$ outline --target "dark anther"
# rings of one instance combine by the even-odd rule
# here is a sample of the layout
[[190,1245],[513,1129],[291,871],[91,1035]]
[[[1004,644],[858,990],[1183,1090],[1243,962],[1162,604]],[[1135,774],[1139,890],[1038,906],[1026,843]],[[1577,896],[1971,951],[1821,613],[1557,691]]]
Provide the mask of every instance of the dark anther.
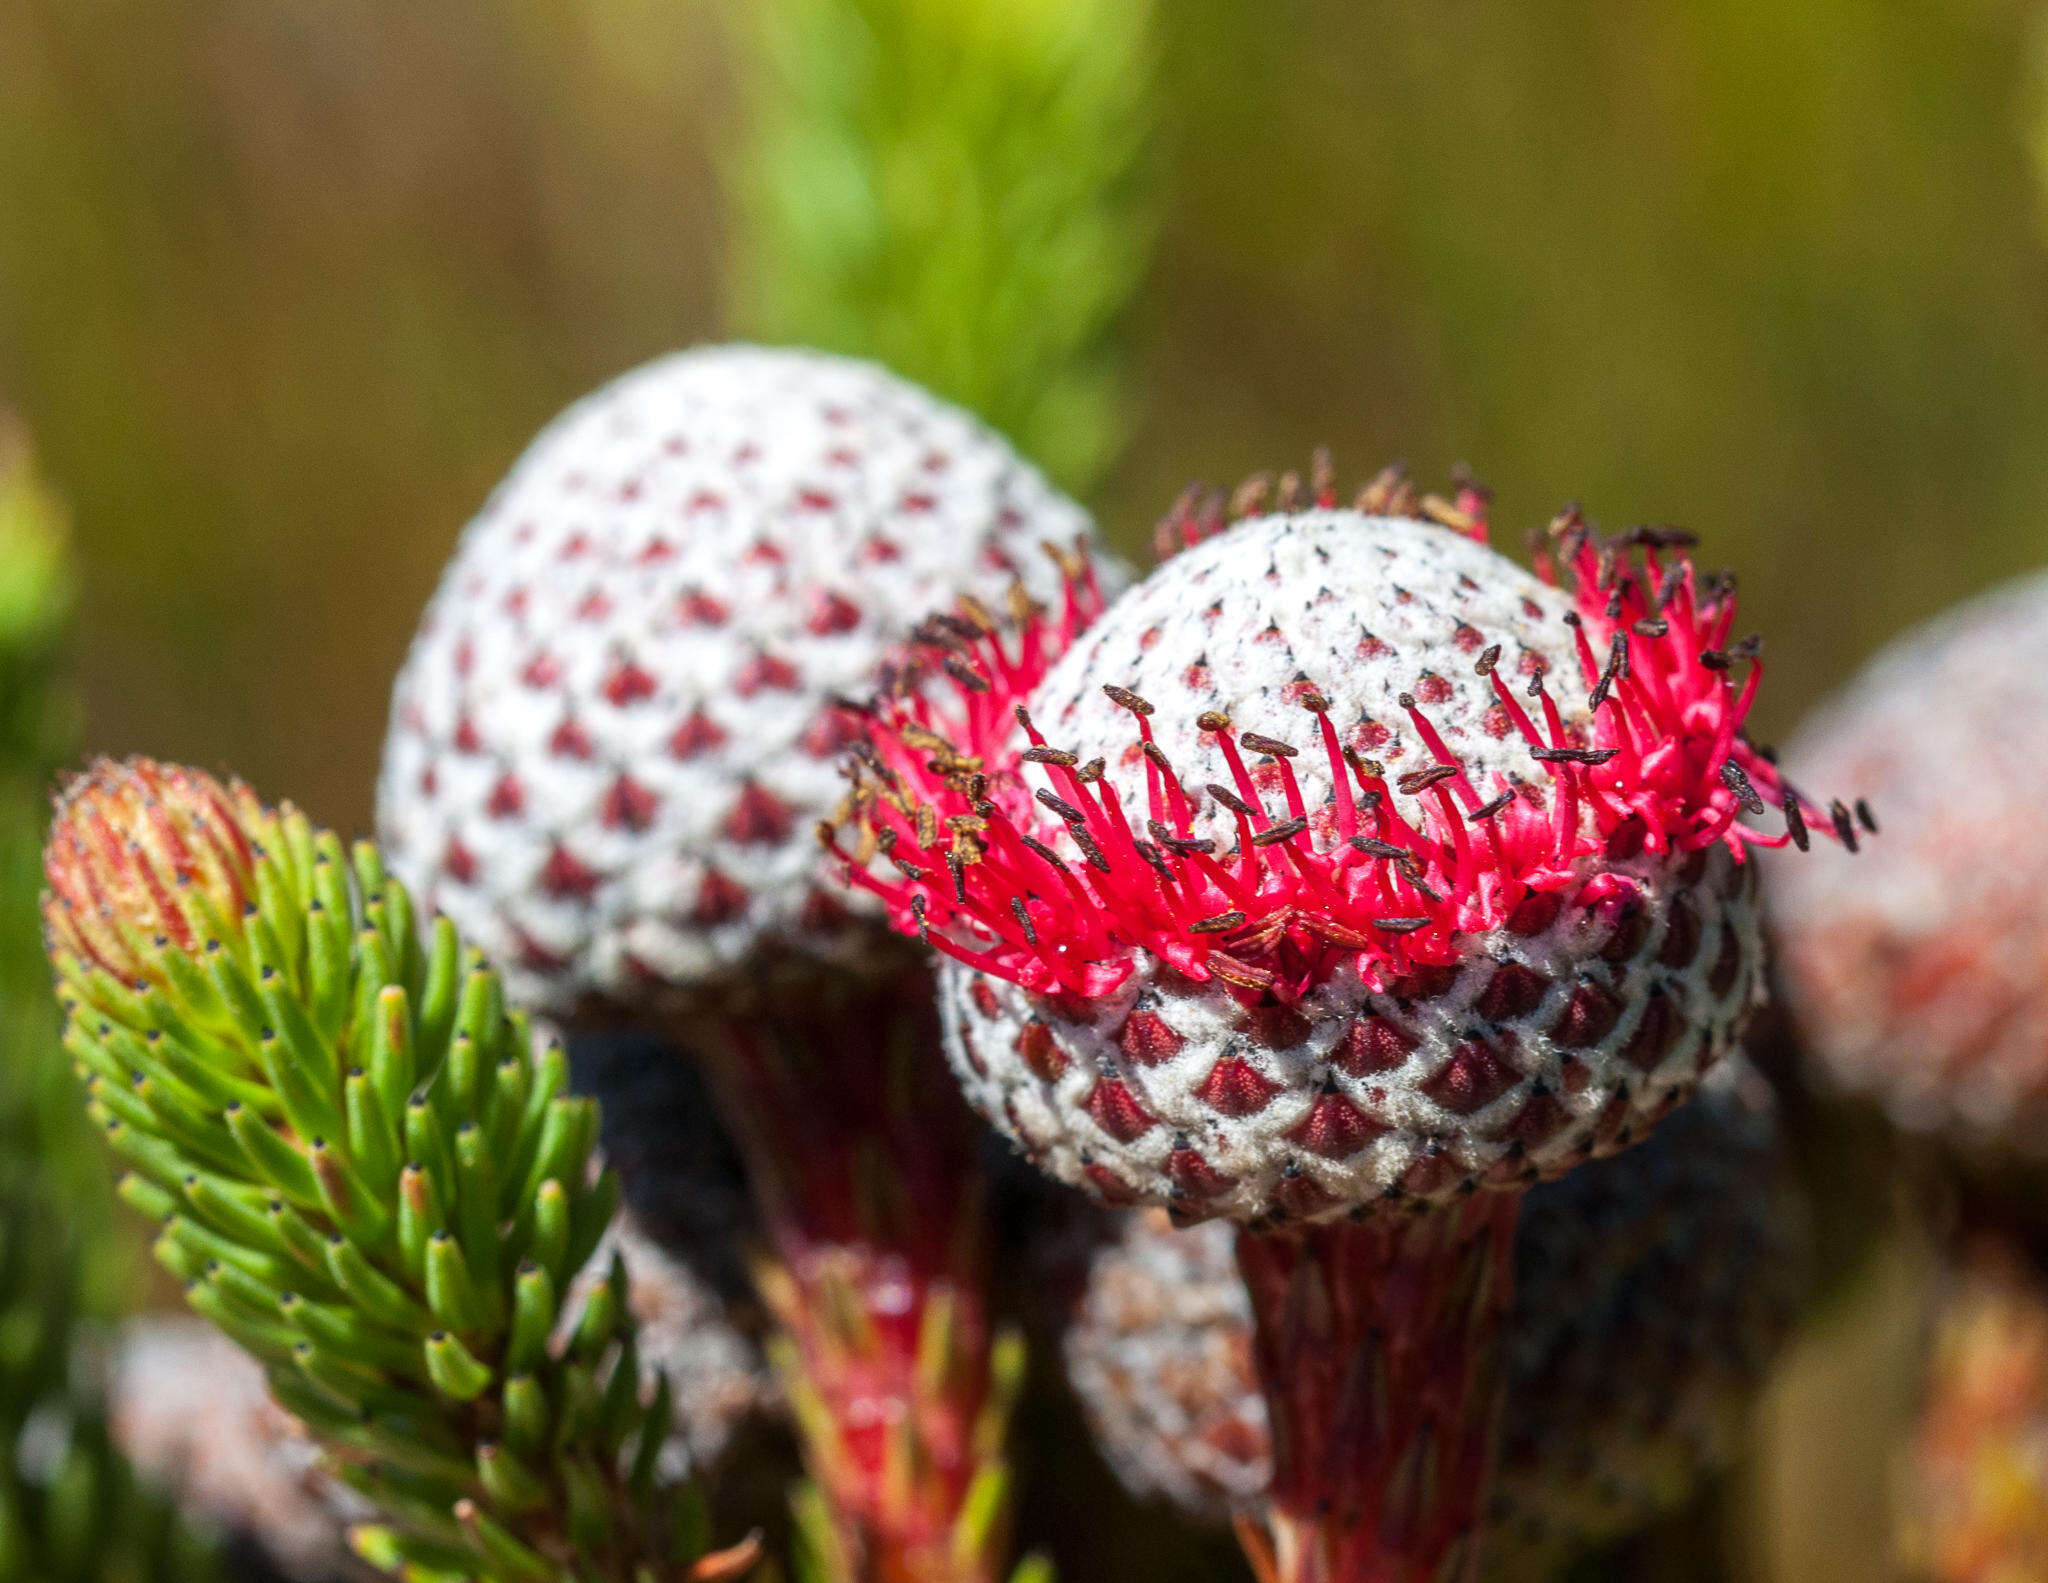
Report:
[[1202,731],[1212,733],[1226,732],[1232,728],[1229,716],[1219,711],[1204,711],[1197,718],[1197,726]]
[[1232,791],[1215,783],[1211,783],[1205,788],[1213,798],[1238,815],[1249,818],[1253,816],[1253,809]]
[[1080,766],[1076,773],[1077,779],[1083,784],[1094,784],[1102,779],[1106,768],[1105,760],[1098,757]]
[[1810,839],[1799,798],[1788,789],[1785,795],[1783,809],[1789,835],[1794,845],[1802,852],[1810,849]]
[[1412,694],[1404,692],[1398,696],[1398,702],[1401,708],[1412,711],[1417,707],[1415,699]]
[[1273,757],[1286,758],[1297,756],[1298,750],[1287,744],[1248,730],[1239,738],[1241,746],[1251,751]]
[[1502,653],[1501,645],[1495,644],[1487,647],[1480,655],[1475,663],[1475,674],[1482,676],[1492,675]]
[[1630,627],[1635,634],[1652,639],[1660,638],[1668,634],[1669,628],[1668,622],[1660,618],[1641,618]]
[[1171,763],[1162,749],[1151,738],[1144,738],[1139,745],[1142,753],[1149,763],[1169,775],[1173,773]]
[[1134,691],[1112,684],[1105,684],[1101,691],[1119,706],[1138,716],[1150,716],[1154,711],[1153,706]]
[[1080,762],[1076,754],[1047,746],[1034,746],[1023,751],[1020,756],[1022,762],[1054,765],[1065,768],[1072,768]]
[[1064,822],[1071,826],[1085,823],[1086,815],[1078,808],[1046,789],[1040,789],[1035,794],[1038,801],[1053,812]]
[[988,678],[950,654],[943,660],[943,669],[961,686],[971,692],[979,694],[991,691],[992,685]]
[[1511,789],[1501,793],[1494,799],[1469,812],[1466,816],[1469,821],[1480,822],[1496,816],[1515,800],[1516,792]]
[[1745,811],[1753,815],[1761,815],[1765,810],[1765,804],[1746,774],[1733,758],[1724,761],[1721,767],[1720,777],[1724,784],[1735,794]]
[[1854,822],[1849,809],[1837,798],[1830,805],[1830,816],[1833,827],[1843,846],[1852,854],[1858,851],[1859,845]]
[[1604,764],[1616,756],[1620,750],[1616,748],[1594,749],[1593,748],[1541,748],[1532,750],[1532,757],[1544,763],[1576,763],[1590,765]]
[[1142,841],[1134,841],[1133,846],[1143,860],[1156,871],[1163,880],[1172,883],[1176,878],[1160,850],[1150,842]]
[[1271,846],[1288,840],[1306,830],[1308,825],[1307,818],[1297,817],[1252,835],[1252,845],[1259,847]]
[[1879,832],[1878,824],[1866,799],[1858,798],[1853,806],[1858,821],[1867,832],[1874,835]]
[[1405,794],[1416,795],[1444,781],[1455,778],[1460,772],[1459,765],[1437,764],[1424,769],[1413,771],[1401,776],[1396,785]]
[[1069,826],[1069,835],[1081,850],[1088,863],[1102,873],[1107,874],[1111,872],[1110,864],[1093,837],[1080,825]]
[[1398,863],[1409,856],[1403,848],[1375,838],[1354,835],[1349,842],[1355,849],[1368,855]]
[[1733,661],[1725,652],[1713,649],[1702,650],[1699,656],[1699,662],[1706,669],[1713,671],[1726,671],[1732,668]]
[[1329,700],[1319,692],[1311,690],[1303,693],[1298,701],[1301,707],[1310,712],[1319,714],[1326,713],[1331,706]]
[[1414,917],[1377,918],[1369,920],[1374,927],[1384,932],[1398,934],[1412,933],[1429,925],[1433,920],[1426,916]]
[[1224,933],[1235,929],[1245,922],[1246,916],[1242,911],[1234,909],[1214,916],[1196,921],[1188,926],[1191,933]]
[[1038,944],[1038,938],[1023,897],[1013,896],[1010,900],[1010,907],[1029,944],[1035,948]]
[[1028,835],[1020,835],[1020,839],[1029,850],[1059,871],[1066,872],[1067,866],[1063,858],[1047,846]]

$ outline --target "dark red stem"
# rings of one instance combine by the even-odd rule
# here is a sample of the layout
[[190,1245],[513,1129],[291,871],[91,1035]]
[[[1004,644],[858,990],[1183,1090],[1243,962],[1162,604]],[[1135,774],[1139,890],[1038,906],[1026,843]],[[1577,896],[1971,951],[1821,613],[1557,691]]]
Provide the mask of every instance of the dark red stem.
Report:
[[1001,1455],[1001,1388],[992,1376],[980,1192],[971,1118],[940,1053],[929,970],[920,962],[882,980],[806,972],[763,983],[758,994],[689,1030],[726,1122],[740,1147],[771,1244],[758,1284],[787,1342],[785,1379],[810,1471],[831,1510],[840,1567],[865,1583],[994,1583],[1003,1541],[999,1523],[970,1544],[957,1531],[973,1481]]
[[1274,1467],[1265,1534],[1248,1533],[1248,1550],[1265,1583],[1459,1583],[1476,1575],[1480,1534],[1494,1462],[1519,1193],[1483,1192],[1449,1207],[1417,1214],[1383,1209],[1364,1221],[1239,1234],[1237,1255],[1255,1315],[1255,1356],[1272,1423]]

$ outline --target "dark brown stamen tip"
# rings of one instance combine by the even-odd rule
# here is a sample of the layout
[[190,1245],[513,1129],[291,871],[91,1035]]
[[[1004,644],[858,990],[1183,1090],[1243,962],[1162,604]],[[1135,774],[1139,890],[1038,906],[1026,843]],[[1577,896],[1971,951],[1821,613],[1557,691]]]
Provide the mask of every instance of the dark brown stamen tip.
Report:
[[991,692],[993,685],[987,677],[949,653],[942,662],[943,668],[952,679],[967,691],[978,694]]
[[1371,856],[1399,863],[1409,858],[1407,852],[1401,847],[1372,837],[1355,836],[1350,839],[1350,844],[1356,849]]
[[1254,816],[1254,810],[1234,792],[1216,783],[1209,783],[1205,788],[1213,798],[1238,815],[1248,818]]
[[1082,810],[1047,789],[1040,789],[1035,794],[1036,800],[1053,812],[1064,822],[1071,826],[1085,824],[1086,816]]
[[1228,715],[1218,711],[1205,711],[1197,717],[1197,726],[1202,732],[1219,733],[1230,731],[1232,723]]
[[1432,921],[1428,916],[1413,917],[1376,918],[1369,920],[1374,927],[1384,932],[1398,934],[1411,933],[1428,926]]
[[1426,768],[1410,772],[1401,776],[1397,783],[1397,788],[1405,794],[1416,795],[1442,782],[1456,777],[1461,772],[1457,765],[1437,764]]
[[1595,749],[1566,747],[1532,749],[1532,756],[1540,762],[1553,763],[1576,763],[1590,765],[1601,765],[1616,757],[1620,750],[1616,748]]
[[1319,692],[1311,690],[1303,693],[1298,700],[1300,707],[1312,713],[1320,714],[1328,712],[1331,706],[1330,701]]
[[1502,646],[1497,643],[1487,647],[1478,657],[1475,663],[1475,674],[1482,676],[1492,676],[1501,656]]
[[1802,852],[1810,850],[1810,838],[1799,798],[1788,790],[1785,795],[1783,807],[1788,833],[1794,845]]
[[1764,802],[1739,764],[1732,758],[1723,762],[1720,771],[1720,779],[1736,796],[1744,810],[1753,815],[1761,815],[1765,810]]
[[1104,684],[1102,692],[1121,708],[1141,717],[1151,715],[1154,711],[1153,706],[1141,696],[1132,690],[1112,684]]
[[1277,758],[1291,758],[1298,755],[1298,750],[1287,744],[1255,732],[1248,731],[1239,736],[1240,745],[1251,751]]
[[1190,933],[1224,933],[1235,929],[1246,921],[1246,914],[1239,910],[1231,910],[1223,913],[1196,921],[1188,926]]
[[1020,756],[1022,762],[1052,765],[1065,768],[1074,768],[1079,762],[1076,754],[1046,746],[1034,746],[1023,751]]
[[1491,818],[1500,813],[1514,801],[1516,794],[1513,789],[1501,793],[1494,799],[1469,812],[1466,816],[1471,822],[1480,822]]
[[1879,833],[1879,826],[1866,799],[1858,798],[1853,806],[1858,821],[1867,832],[1873,835]]
[[1843,846],[1852,854],[1859,850],[1855,824],[1848,808],[1841,800],[1837,799],[1831,803],[1829,812],[1833,827]]
[[1257,847],[1271,846],[1290,839],[1306,830],[1309,824],[1305,817],[1297,817],[1280,824],[1274,825],[1253,835],[1252,844]]

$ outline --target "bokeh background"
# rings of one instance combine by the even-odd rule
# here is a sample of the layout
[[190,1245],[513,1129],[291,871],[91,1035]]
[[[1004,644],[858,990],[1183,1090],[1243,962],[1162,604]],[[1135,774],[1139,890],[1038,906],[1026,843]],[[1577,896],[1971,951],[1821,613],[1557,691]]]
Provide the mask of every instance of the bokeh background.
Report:
[[[1665,7],[1606,0],[667,0],[448,0],[426,7],[302,0],[0,0],[0,390],[71,518],[80,745],[226,765],[346,829],[365,828],[389,681],[452,537],[543,420],[602,379],[667,348],[742,333],[872,351],[987,413],[1099,509],[1111,537],[1132,551],[1183,483],[1302,463],[1323,442],[1356,477],[1397,456],[1431,480],[1464,461],[1497,490],[1496,526],[1516,533],[1576,499],[1602,524],[1681,523],[1740,574],[1774,674],[1761,730],[1776,733],[1891,632],[1999,577],[2048,560],[2048,8],[2016,0],[1711,0]],[[1763,1413],[1757,1456],[1711,1524],[1732,1530],[1738,1569],[1761,1579],[1881,1573],[1888,1426],[1904,1408],[1918,1254],[1903,1244],[1869,1258],[1798,1350]],[[1703,1542],[1697,1522],[1662,1541],[1672,1555]]]

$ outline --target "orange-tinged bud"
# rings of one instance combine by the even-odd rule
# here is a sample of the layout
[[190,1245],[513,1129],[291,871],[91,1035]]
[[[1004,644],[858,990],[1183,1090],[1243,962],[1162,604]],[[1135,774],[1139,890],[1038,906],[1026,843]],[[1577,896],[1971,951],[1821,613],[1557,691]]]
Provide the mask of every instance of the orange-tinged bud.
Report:
[[255,866],[263,833],[273,818],[248,787],[237,779],[224,784],[204,771],[135,757],[121,762],[101,758],[60,791],[44,855],[46,944],[55,960],[70,956],[85,968],[99,967],[130,984],[163,980],[156,954],[167,945],[191,954],[220,924],[236,925],[255,896]]

